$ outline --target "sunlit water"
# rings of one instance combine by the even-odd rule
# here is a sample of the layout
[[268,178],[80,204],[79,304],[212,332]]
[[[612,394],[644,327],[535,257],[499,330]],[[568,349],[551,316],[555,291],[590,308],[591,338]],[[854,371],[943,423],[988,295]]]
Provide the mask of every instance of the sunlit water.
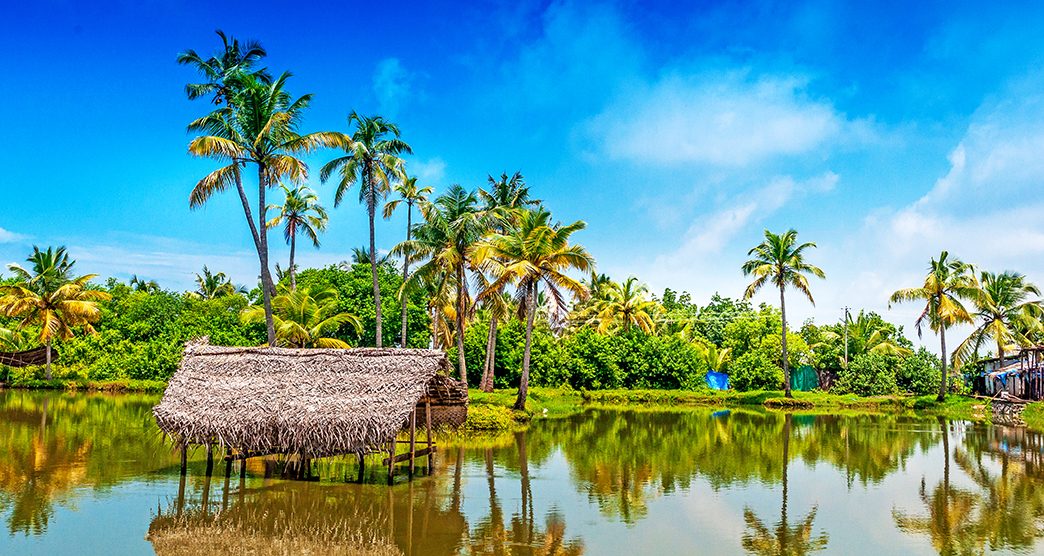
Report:
[[0,554],[195,554],[218,551],[239,554],[801,554],[819,551],[832,554],[1044,553],[1044,470],[1040,468],[1044,438],[1033,431],[924,418],[872,415],[812,415],[732,410],[623,411],[591,409],[569,419],[536,421],[528,431],[440,446],[434,469],[408,482],[402,474],[391,488],[375,461],[360,485],[354,460],[318,462],[319,481],[281,481],[277,461],[251,460],[243,484],[235,470],[227,484],[219,461],[212,481],[205,481],[202,454],[194,454],[186,482],[179,482],[177,459],[153,424],[150,410],[157,396],[34,393],[0,391],[0,520],[7,533],[0,536]]

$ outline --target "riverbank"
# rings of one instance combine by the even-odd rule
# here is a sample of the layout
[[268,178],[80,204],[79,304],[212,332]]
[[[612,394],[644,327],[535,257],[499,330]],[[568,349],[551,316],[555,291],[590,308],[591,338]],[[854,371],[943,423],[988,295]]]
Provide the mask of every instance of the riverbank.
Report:
[[18,378],[9,382],[0,382],[0,388],[9,388],[33,390],[55,390],[105,392],[125,392],[162,393],[167,385],[167,381],[153,380],[142,380],[126,379],[106,381],[100,381],[80,379],[54,379],[50,380]]
[[[864,397],[850,394],[842,395],[819,392],[794,392],[794,398],[785,398],[783,391],[721,392],[705,392],[674,390],[619,390],[579,391],[568,389],[532,388],[525,412],[512,410],[516,390],[499,390],[492,393],[471,390],[469,416],[466,426],[467,430],[484,431],[504,430],[525,425],[532,419],[566,417],[590,407],[641,407],[652,408],[675,407],[758,407],[770,410],[856,410],[864,412],[904,413],[939,416],[987,423],[993,418],[989,401],[965,396],[951,395],[943,402],[936,401],[935,396],[886,396]],[[1022,417],[1031,428],[1044,431],[1044,402],[1036,402],[1028,405]]]

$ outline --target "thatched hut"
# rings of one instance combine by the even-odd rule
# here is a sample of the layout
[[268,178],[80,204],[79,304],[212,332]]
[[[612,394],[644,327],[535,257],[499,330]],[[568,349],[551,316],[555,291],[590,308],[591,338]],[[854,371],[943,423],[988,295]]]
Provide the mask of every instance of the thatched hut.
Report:
[[206,341],[187,344],[180,367],[170,381],[163,398],[153,411],[158,426],[181,447],[193,445],[225,448],[228,460],[271,454],[295,455],[303,459],[348,454],[361,455],[389,450],[394,455],[396,435],[405,429],[410,431],[410,456],[400,455],[388,466],[435,451],[429,434],[425,450],[413,451],[415,425],[462,424],[467,412],[467,391],[463,384],[448,377],[448,360],[442,351],[418,349],[322,349],[242,348],[211,346]]

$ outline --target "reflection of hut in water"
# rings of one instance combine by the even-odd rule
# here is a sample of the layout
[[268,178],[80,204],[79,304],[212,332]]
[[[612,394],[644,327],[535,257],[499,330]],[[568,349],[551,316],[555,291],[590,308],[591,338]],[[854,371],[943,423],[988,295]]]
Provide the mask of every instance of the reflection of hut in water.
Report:
[[364,485],[285,482],[258,489],[227,490],[209,500],[177,498],[155,515],[150,524],[147,537],[158,556],[172,556],[206,553],[267,554],[409,555],[418,554],[447,555],[459,553],[468,524],[458,507],[447,503],[444,484],[432,479],[410,483],[408,490],[379,489],[373,485]]
[[[204,342],[187,344],[179,370],[173,375],[162,400],[152,411],[160,428],[182,448],[182,474],[185,470],[185,447],[204,444],[210,455],[214,447],[225,449],[228,475],[232,461],[272,454],[294,456],[299,463],[314,458],[348,454],[364,455],[374,453],[385,453],[390,477],[394,463],[410,461],[411,471],[415,459],[436,451],[430,432],[430,426],[461,424],[467,415],[467,392],[463,384],[446,376],[448,360],[442,351],[415,349],[305,349],[217,347]],[[397,442],[397,435],[405,429],[410,434],[408,442]],[[416,427],[427,429],[426,440],[416,439]]]

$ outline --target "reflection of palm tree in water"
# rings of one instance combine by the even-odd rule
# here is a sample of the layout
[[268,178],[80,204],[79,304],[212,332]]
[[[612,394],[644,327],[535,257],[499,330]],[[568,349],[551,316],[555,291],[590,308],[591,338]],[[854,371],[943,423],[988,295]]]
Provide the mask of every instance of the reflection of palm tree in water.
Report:
[[974,493],[953,487],[950,480],[950,465],[951,455],[949,443],[949,425],[941,415],[938,419],[942,432],[942,439],[944,455],[943,480],[929,494],[923,477],[920,489],[920,497],[928,510],[928,517],[913,517],[893,509],[893,517],[899,529],[908,532],[928,533],[933,545],[940,554],[960,554],[981,552],[981,544],[977,541],[971,518],[976,502]]
[[772,530],[763,523],[749,507],[744,509],[744,518],[748,531],[741,538],[743,548],[750,552],[762,555],[801,555],[824,549],[828,542],[828,535],[824,533],[816,537],[812,536],[813,523],[818,509],[814,507],[806,516],[792,527],[788,521],[788,488],[789,444],[792,425],[792,416],[787,412],[784,416],[783,446],[782,499],[780,520]]
[[517,453],[521,500],[521,510],[511,515],[509,527],[505,527],[503,510],[496,490],[494,456],[493,449],[485,449],[484,458],[490,509],[489,515],[471,533],[471,553],[494,554],[522,554],[538,556],[580,556],[585,549],[579,540],[566,541],[564,518],[556,512],[549,513],[542,531],[535,522],[525,432],[516,432],[514,437]]
[[[1005,548],[1032,549],[1038,538],[1044,536],[1039,523],[1044,513],[1044,495],[1034,478],[1027,474],[1027,467],[1013,460],[1007,449],[1001,449],[996,454],[1000,461],[1000,473],[995,475],[981,460],[988,447],[983,445],[983,437],[973,434],[965,436],[965,448],[951,451],[949,444],[948,425],[940,418],[943,429],[942,441],[945,453],[943,480],[929,493],[922,479],[921,496],[929,515],[922,517],[911,517],[897,511],[893,512],[898,527],[904,531],[925,534],[930,538],[933,546],[942,554],[982,553],[987,543],[993,551]],[[956,488],[951,485],[951,459],[979,488],[975,491]],[[1002,429],[990,428],[986,440],[987,444]],[[1027,446],[1017,446],[1025,453]]]

